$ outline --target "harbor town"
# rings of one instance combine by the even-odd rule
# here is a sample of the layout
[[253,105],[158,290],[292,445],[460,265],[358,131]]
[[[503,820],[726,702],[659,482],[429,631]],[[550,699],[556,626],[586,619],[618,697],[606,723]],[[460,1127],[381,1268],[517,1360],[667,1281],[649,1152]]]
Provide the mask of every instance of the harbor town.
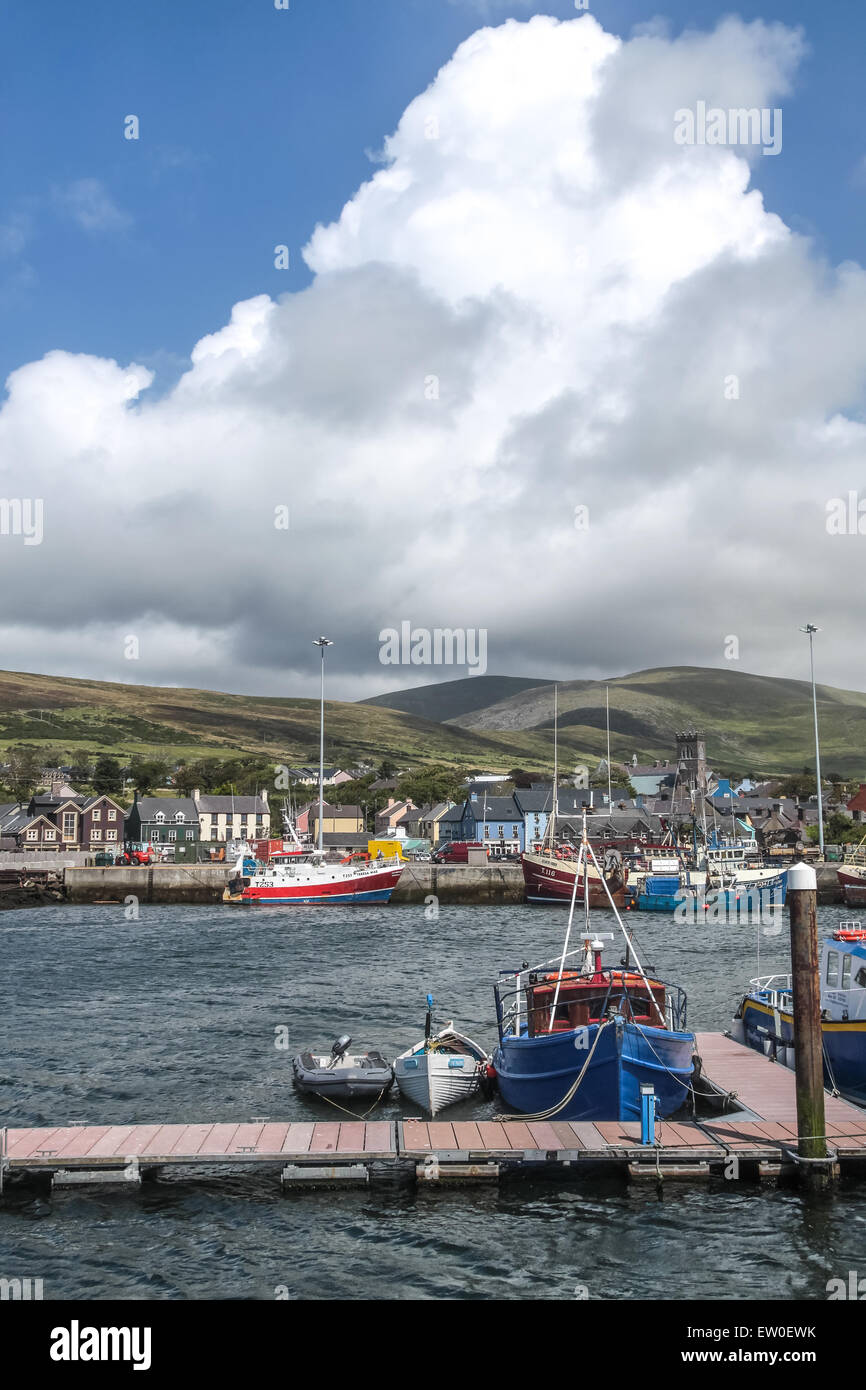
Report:
[[866,693],[862,655],[866,361],[862,124],[865,11],[751,0],[735,15],[687,0],[479,0],[189,0],[181,6],[5,6],[7,149],[1,211],[0,630],[0,1292],[7,1352],[48,1378],[85,1361],[167,1377],[248,1377],[309,1337],[310,1304],[336,1304],[349,1327],[364,1302],[406,1304],[582,1304],[609,1372],[632,1362],[662,1376],[693,1362],[837,1365],[852,1335],[845,1303],[866,1297]]

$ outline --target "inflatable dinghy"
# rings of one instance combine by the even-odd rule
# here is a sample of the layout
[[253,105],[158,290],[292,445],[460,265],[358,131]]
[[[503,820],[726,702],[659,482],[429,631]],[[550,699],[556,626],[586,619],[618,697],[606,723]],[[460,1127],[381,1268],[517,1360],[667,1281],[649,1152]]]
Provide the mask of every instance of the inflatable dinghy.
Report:
[[375,1099],[379,1094],[386,1095],[394,1082],[393,1066],[378,1050],[354,1055],[348,1052],[352,1039],[344,1034],[333,1043],[330,1056],[306,1051],[294,1057],[292,1063],[294,1083],[300,1091],[336,1100],[362,1098]]

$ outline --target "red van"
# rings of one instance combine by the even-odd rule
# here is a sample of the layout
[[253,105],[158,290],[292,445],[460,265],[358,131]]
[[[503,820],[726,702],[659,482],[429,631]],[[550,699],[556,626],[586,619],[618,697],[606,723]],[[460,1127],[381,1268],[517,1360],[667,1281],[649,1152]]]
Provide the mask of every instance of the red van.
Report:
[[489,856],[489,850],[480,842],[450,841],[438,847],[431,857],[434,862],[441,863],[468,863],[468,850],[484,850]]

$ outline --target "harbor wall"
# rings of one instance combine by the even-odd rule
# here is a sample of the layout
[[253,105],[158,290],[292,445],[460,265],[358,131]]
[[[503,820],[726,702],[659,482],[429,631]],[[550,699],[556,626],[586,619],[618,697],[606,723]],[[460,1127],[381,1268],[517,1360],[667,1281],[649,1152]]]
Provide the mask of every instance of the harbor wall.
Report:
[[[194,864],[140,867],[70,868],[64,873],[67,900],[74,903],[121,902],[129,895],[135,895],[142,903],[211,903],[220,901],[229,876],[227,865]],[[391,901],[396,904],[424,903],[428,897],[435,896],[442,902],[471,905],[478,903],[504,904],[523,901],[523,877],[519,865],[484,866],[417,864],[406,865]]]
[[494,904],[521,903],[524,897],[524,878],[519,864],[483,865],[485,866],[421,864],[409,863],[405,868],[391,900],[394,904],[424,903],[427,897],[434,896],[444,903],[473,905],[487,903]]
[[170,865],[70,868],[65,871],[66,900],[75,903],[122,902],[131,894],[143,903],[171,903],[204,904],[220,902],[229,876],[226,865],[193,864],[185,865]]
[[[229,873],[227,865],[191,864],[175,865],[65,868],[66,898],[71,902],[122,902],[129,895],[135,895],[141,902],[205,904],[221,901]],[[466,905],[485,904],[499,905],[522,902],[524,895],[523,875],[519,865],[511,863],[480,866],[407,863],[392,899],[393,904],[424,904],[427,898],[434,896],[442,903]],[[842,902],[834,864],[816,865],[819,903],[828,904]]]

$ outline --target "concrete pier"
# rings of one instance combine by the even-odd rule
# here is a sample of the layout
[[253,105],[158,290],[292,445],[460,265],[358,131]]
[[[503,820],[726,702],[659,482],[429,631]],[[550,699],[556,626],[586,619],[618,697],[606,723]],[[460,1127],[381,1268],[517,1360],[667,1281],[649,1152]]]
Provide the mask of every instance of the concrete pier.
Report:
[[[66,899],[74,904],[105,901],[122,902],[130,894],[137,896],[141,902],[204,904],[220,902],[230,871],[227,864],[179,864],[144,867],[68,867],[64,870]],[[519,864],[490,862],[484,866],[408,863],[392,896],[392,904],[424,904],[428,897],[435,896],[442,903],[473,905],[486,903],[496,905],[522,903],[524,896],[523,875]],[[819,902],[825,904],[842,902],[835,864],[816,865]]]
[[132,894],[142,903],[163,903],[204,904],[220,902],[229,876],[228,865],[199,864],[70,868],[65,871],[66,900],[73,903],[114,902],[122,903]]

